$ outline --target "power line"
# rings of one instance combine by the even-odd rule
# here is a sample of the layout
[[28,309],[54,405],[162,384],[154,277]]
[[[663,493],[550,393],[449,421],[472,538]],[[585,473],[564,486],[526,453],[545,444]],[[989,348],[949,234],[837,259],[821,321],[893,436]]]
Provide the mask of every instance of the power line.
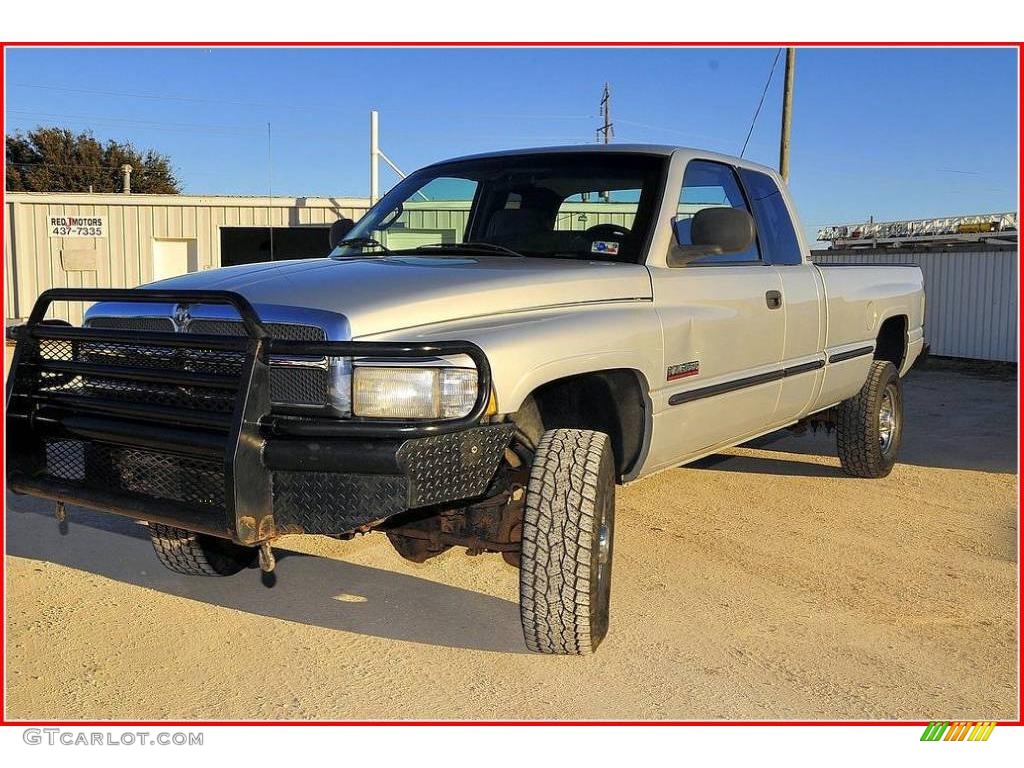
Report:
[[[91,95],[98,95],[151,100],[267,108],[289,109],[328,110],[344,109],[346,107],[324,103],[314,105],[290,104],[275,102],[242,101],[177,95],[94,89],[42,84],[20,83],[11,83],[10,86]],[[447,111],[446,115],[463,117],[469,116],[487,119],[565,119],[570,120],[581,119],[592,120],[594,115],[567,114],[484,113],[469,111],[459,113]],[[399,110],[389,110],[389,114],[422,114],[417,110]]]
[[694,133],[690,131],[664,126],[656,125],[629,120],[619,117],[615,122],[641,128],[652,131],[672,133],[694,139],[727,143],[731,143],[733,139],[726,139],[721,137]]
[[102,122],[124,123],[147,126],[211,130],[218,132],[242,133],[252,129],[247,129],[240,125],[225,125],[173,122],[148,120],[142,119],[107,116],[81,115],[61,113],[39,112],[25,110],[11,109],[8,113],[27,117],[84,120]]
[[743,157],[765,99],[769,87],[775,70],[783,49],[779,48],[774,58],[768,78],[766,82],[751,123],[750,127],[740,153],[740,157]]
[[[44,166],[96,170],[120,170],[122,165],[100,165],[67,163],[47,161],[38,161],[22,162],[6,161],[6,165],[21,167]],[[141,168],[133,171],[133,174],[141,174],[151,172],[145,168]]]
[[[259,107],[263,108],[267,107],[282,106],[277,104],[262,102],[248,102],[173,95],[78,88],[40,84],[18,83],[9,84],[18,87],[94,95],[101,95],[154,100],[219,104],[228,104],[239,106]],[[288,108],[306,108],[296,105],[289,105]]]

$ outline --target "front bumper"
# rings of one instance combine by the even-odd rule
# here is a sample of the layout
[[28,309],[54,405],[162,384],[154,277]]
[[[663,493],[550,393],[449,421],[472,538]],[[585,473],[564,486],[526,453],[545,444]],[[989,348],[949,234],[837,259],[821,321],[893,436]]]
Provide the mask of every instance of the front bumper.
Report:
[[[225,292],[66,290],[49,291],[41,297],[19,341],[7,386],[8,484],[12,490],[254,544],[288,533],[343,534],[368,528],[405,510],[479,497],[490,485],[513,432],[513,425],[480,423],[490,394],[489,365],[480,349],[464,341],[425,345],[366,342],[280,342],[269,340],[255,311],[241,295]],[[432,423],[285,417],[271,412],[267,366],[270,352],[294,355],[420,357],[467,353],[478,367],[478,398],[466,418]],[[217,337],[51,326],[41,320],[53,300],[221,303],[236,308],[248,332],[246,337]]]

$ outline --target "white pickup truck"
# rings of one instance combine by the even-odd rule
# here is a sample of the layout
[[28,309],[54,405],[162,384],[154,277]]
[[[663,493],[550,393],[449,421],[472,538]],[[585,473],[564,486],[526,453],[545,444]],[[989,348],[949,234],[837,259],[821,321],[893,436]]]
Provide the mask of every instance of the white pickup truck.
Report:
[[[540,653],[589,654],[607,633],[614,533],[615,487],[803,421],[834,426],[842,468],[855,477],[884,478],[897,460],[903,425],[902,379],[923,349],[923,278],[917,267],[814,266],[787,191],[773,170],[739,159],[691,149],[625,145],[527,150],[475,156],[434,164],[402,180],[359,221],[335,222],[329,257],[241,266],[185,275],[133,290],[55,289],[44,294],[21,332],[8,385],[8,483],[14,491],[70,502],[146,520],[163,565],[185,574],[228,575],[259,562],[265,572],[273,568],[272,542],[283,534],[306,533],[348,538],[368,531],[384,531],[400,555],[419,563],[454,546],[500,554],[520,571],[521,616],[527,647]],[[81,328],[45,319],[53,301],[94,301]]]

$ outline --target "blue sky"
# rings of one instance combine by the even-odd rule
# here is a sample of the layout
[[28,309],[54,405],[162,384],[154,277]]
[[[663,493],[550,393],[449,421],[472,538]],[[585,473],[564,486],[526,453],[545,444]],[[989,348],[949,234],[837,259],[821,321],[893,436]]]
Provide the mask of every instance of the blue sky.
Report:
[[[448,156],[500,148],[594,141],[600,92],[605,80],[612,84],[615,140],[679,144],[739,153],[777,49],[7,49],[7,130],[43,124],[92,129],[98,137],[125,140],[169,154],[187,193],[267,194],[269,176],[267,122],[272,124],[273,192],[292,195],[365,196],[368,190],[368,111],[380,109],[382,149],[406,171]],[[1016,210],[1017,64],[1014,50],[928,49],[800,49],[797,56],[790,183],[808,233],[827,223]],[[745,155],[770,165],[777,164],[783,63],[781,58]],[[383,170],[383,189],[397,179]]]

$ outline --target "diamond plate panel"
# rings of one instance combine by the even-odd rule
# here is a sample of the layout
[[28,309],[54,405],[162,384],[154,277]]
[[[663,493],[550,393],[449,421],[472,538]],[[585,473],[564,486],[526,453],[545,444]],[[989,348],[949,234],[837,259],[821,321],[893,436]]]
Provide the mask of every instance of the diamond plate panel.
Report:
[[341,534],[404,511],[408,508],[408,481],[402,476],[279,471],[274,473],[273,484],[275,524],[279,532],[300,531],[308,533]]
[[398,453],[399,464],[407,473],[411,482],[410,507],[416,507],[478,496],[484,493],[491,481],[514,431],[514,425],[502,424],[474,428],[459,432],[412,440],[405,443]]

